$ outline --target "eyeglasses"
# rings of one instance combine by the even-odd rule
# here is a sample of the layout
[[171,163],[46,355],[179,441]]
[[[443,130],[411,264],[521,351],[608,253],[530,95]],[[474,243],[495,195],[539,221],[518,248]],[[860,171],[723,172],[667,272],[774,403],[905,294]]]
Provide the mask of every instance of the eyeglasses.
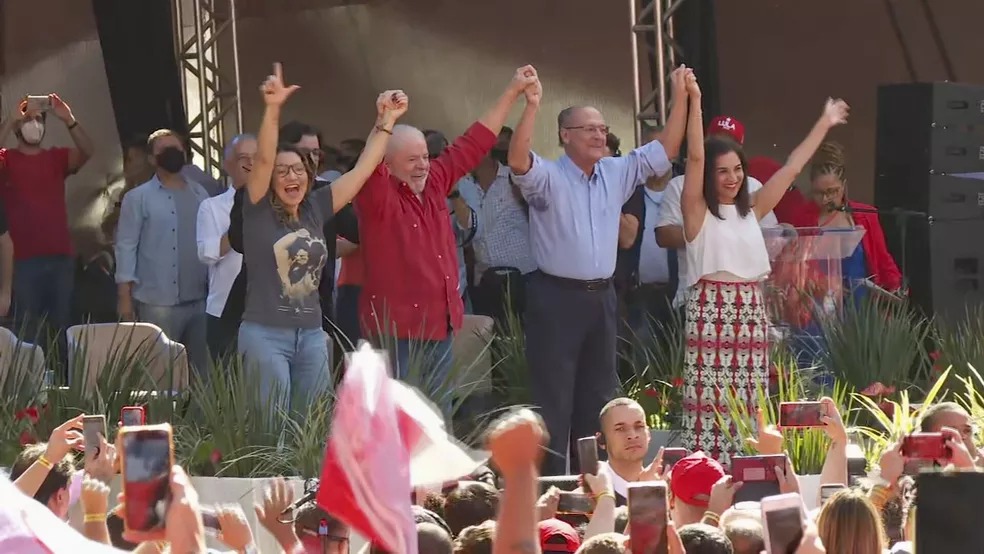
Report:
[[820,198],[824,199],[829,198],[835,198],[839,196],[843,193],[844,189],[843,187],[835,187],[830,189],[820,190],[814,190],[813,194],[816,198]]
[[311,156],[320,158],[324,156],[324,151],[320,149],[316,149],[298,148],[297,150],[303,155],[307,156]]
[[566,127],[563,129],[570,130],[580,130],[590,134],[600,133],[607,136],[611,129],[607,126],[599,126],[589,125],[587,126],[578,126]]
[[304,164],[295,164],[291,165],[274,165],[274,173],[279,177],[287,177],[291,172],[302,177],[306,176],[306,169]]

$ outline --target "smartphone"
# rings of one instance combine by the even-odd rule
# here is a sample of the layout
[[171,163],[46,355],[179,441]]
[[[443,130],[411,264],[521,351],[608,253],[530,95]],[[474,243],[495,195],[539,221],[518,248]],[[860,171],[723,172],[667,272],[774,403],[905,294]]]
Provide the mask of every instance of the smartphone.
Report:
[[146,414],[144,406],[126,406],[121,409],[120,420],[122,426],[127,426],[146,425]]
[[824,404],[820,402],[782,402],[779,407],[779,426],[783,428],[803,428],[820,427],[824,426],[821,417],[826,415],[826,409]]
[[93,457],[99,454],[100,440],[100,436],[106,439],[107,435],[106,419],[104,415],[83,416],[82,426],[83,424],[83,435],[85,446],[85,452],[87,457]]
[[589,515],[593,512],[594,504],[590,495],[581,492],[573,491],[562,491],[559,496],[557,512],[559,514]]
[[121,466],[125,499],[123,516],[125,528],[136,540],[155,540],[163,536],[165,519],[170,496],[170,474],[174,461],[172,427],[168,424],[124,427],[120,429],[118,443],[120,448]]
[[217,535],[221,530],[220,522],[219,522],[216,508],[209,506],[202,506],[201,510],[203,525],[207,534],[213,535]]
[[952,454],[946,444],[946,439],[942,433],[914,433],[903,438],[901,449],[903,456],[910,459],[921,460],[946,460],[950,458]]
[[666,447],[663,451],[663,462],[664,466],[668,466],[671,468],[681,459],[689,455],[690,453],[686,448],[674,447]]
[[578,439],[578,453],[580,473],[585,474],[597,475],[599,470],[599,457],[597,440],[595,436],[589,436]]
[[790,554],[796,551],[803,537],[803,528],[805,516],[801,497],[795,493],[789,493],[762,498],[761,507],[765,546],[767,554]]
[[630,540],[634,554],[668,554],[667,526],[668,521],[667,483],[660,481],[629,483],[627,490],[628,497],[629,527]]
[[743,486],[735,493],[735,502],[744,501],[759,501],[766,497],[780,494],[779,481],[775,470],[777,466],[785,470],[787,461],[786,455],[767,455],[765,456],[733,456],[732,461],[731,474],[735,482],[742,482]]
[[26,97],[26,112],[43,112],[51,110],[52,106],[50,96],[43,96],[31,95]]
[[820,489],[819,502],[821,506],[826,503],[829,498],[839,491],[848,488],[841,484],[824,484],[826,485],[821,485]]
[[984,510],[984,472],[957,472],[949,473],[922,473],[915,479],[918,492],[918,513],[915,518],[914,552],[926,553],[979,552],[984,541],[984,527],[980,522],[980,515]]

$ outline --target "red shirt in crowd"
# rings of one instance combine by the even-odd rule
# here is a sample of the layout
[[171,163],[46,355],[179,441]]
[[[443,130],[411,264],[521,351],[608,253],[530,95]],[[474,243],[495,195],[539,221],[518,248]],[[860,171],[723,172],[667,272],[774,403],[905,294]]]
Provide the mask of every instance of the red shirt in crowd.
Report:
[[15,259],[23,260],[41,256],[62,255],[72,255],[71,237],[69,232],[65,192],[65,178],[70,172],[70,148],[45,149],[36,154],[28,155],[14,149],[2,148],[0,152],[0,193],[9,224],[9,230],[15,249]]
[[360,296],[360,320],[367,336],[374,336],[382,333],[403,339],[442,340],[448,337],[449,328],[460,329],[463,317],[463,304],[458,288],[458,262],[447,198],[456,183],[474,168],[496,143],[497,135],[477,121],[437,158],[431,160],[426,185],[419,199],[406,184],[392,177],[384,163],[379,165],[354,201],[360,223],[360,245],[365,266],[363,289]]

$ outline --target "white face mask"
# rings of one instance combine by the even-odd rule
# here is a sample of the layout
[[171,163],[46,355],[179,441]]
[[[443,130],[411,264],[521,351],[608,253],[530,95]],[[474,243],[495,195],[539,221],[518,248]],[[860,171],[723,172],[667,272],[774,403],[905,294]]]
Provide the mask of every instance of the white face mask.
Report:
[[28,144],[32,145],[36,145],[40,143],[44,134],[44,124],[36,120],[26,122],[22,125],[20,131],[24,141]]

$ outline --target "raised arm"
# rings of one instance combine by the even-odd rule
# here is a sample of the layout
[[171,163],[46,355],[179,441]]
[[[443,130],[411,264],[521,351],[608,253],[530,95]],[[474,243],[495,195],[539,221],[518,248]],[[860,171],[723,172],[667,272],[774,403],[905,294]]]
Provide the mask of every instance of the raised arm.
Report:
[[527,87],[537,80],[537,74],[534,66],[527,65],[516,70],[512,79],[507,87],[493,106],[480,118],[478,121],[498,136],[504,123],[517,99],[523,94]]
[[333,212],[337,213],[352,201],[383,159],[393,128],[397,120],[408,110],[408,97],[402,90],[390,90],[380,94],[376,101],[377,117],[373,127],[366,141],[366,146],[352,169],[334,181],[331,185]]
[[265,104],[265,108],[257,138],[258,148],[247,183],[247,190],[248,200],[254,205],[266,196],[269,190],[276,154],[279,132],[280,111],[282,106],[293,92],[300,88],[298,85],[284,86],[282,65],[278,62],[273,65],[273,74],[268,76],[260,88]]
[[537,78],[535,82],[525,90],[526,104],[525,108],[510,141],[507,160],[511,170],[516,175],[524,175],[531,170],[532,163],[531,150],[533,133],[535,129],[535,121],[542,96],[542,86]]
[[777,171],[760,190],[753,195],[752,201],[756,217],[760,219],[773,210],[798,175],[813,156],[831,128],[846,123],[850,107],[842,100],[828,99],[820,117],[802,143],[791,153],[784,166]]
[[690,106],[690,110],[687,128],[687,155],[684,182],[681,198],[681,208],[683,220],[684,237],[688,242],[693,240],[701,229],[707,210],[707,206],[703,191],[705,161],[704,150],[704,137],[701,102],[701,92],[695,77],[691,72],[686,77]]
[[671,73],[672,105],[667,122],[657,139],[662,144],[669,159],[674,159],[680,154],[680,147],[688,127],[688,117],[687,113],[688,101],[688,96],[686,88],[686,76],[693,73],[685,65],[681,65]]
[[94,153],[94,145],[91,139],[77,121],[70,107],[57,94],[51,93],[49,97],[53,113],[65,124],[74,143],[75,148],[69,150],[68,165],[66,173],[70,175],[75,173],[84,166]]

